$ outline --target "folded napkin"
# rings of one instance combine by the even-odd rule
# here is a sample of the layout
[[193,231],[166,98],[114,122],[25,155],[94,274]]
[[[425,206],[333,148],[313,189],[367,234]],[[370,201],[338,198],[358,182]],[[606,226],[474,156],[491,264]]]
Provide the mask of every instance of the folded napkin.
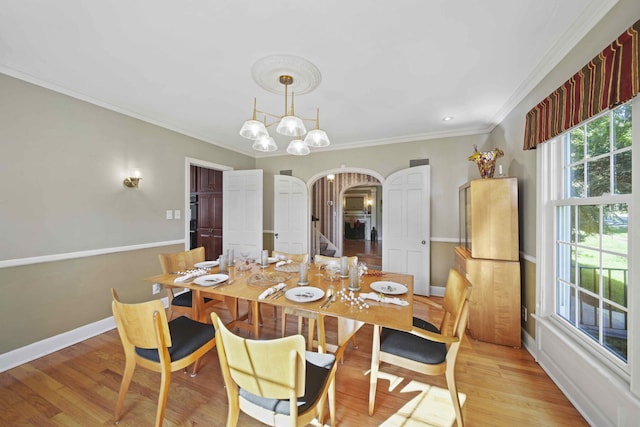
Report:
[[268,296],[283,289],[287,286],[285,283],[280,283],[267,289],[260,294],[258,298],[259,300],[263,300],[264,299]]
[[406,306],[410,304],[406,301],[396,297],[387,297],[383,295],[376,293],[373,292],[369,293],[359,293],[360,298],[373,300],[384,303],[397,304],[395,305]]
[[182,283],[194,278],[209,273],[205,270],[203,269],[199,269],[197,270],[188,272],[187,274],[180,276],[175,279],[174,278],[174,283]]
[[286,264],[288,264],[292,263],[292,259],[291,261],[290,259],[285,261],[285,260],[277,262],[275,266],[278,267],[280,267]]

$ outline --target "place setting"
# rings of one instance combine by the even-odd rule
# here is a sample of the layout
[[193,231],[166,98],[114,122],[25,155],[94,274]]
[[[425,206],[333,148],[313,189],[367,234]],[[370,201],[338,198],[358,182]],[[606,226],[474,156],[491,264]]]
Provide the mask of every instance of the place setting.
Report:
[[383,303],[405,306],[409,305],[409,302],[401,298],[392,296],[393,295],[401,295],[408,292],[408,287],[402,284],[390,281],[378,281],[370,283],[370,288],[375,292],[366,293],[362,292],[359,294],[359,298],[372,300]]
[[194,279],[194,283],[202,286],[209,287],[221,285],[228,281],[229,276],[226,274],[217,273],[219,274],[211,274],[200,276]]

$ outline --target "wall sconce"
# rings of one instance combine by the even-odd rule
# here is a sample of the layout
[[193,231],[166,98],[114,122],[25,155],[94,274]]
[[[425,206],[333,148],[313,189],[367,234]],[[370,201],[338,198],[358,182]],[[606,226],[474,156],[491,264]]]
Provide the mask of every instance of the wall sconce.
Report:
[[137,169],[131,175],[133,176],[126,177],[123,182],[123,183],[126,187],[133,188],[138,188],[139,182],[142,178],[140,177],[140,173]]
[[330,182],[334,180],[335,179],[335,175],[333,174],[328,174],[326,177],[329,182],[330,180]]

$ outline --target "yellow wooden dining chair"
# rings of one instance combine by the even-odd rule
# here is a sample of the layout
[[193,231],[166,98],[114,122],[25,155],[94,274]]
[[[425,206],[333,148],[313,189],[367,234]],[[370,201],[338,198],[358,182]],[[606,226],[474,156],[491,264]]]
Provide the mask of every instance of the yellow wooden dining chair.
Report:
[[228,408],[227,427],[237,426],[240,410],[262,423],[272,426],[300,426],[309,424],[315,419],[323,426],[325,401],[329,401],[331,425],[335,427],[335,375],[337,366],[334,355],[305,351],[305,343],[302,335],[297,335],[270,340],[253,340],[240,337],[229,331],[214,311],[211,315],[217,333],[217,341],[218,357],[227,392]]
[[163,422],[172,372],[184,369],[193,364],[192,377],[197,374],[200,358],[215,346],[215,330],[212,326],[181,316],[168,323],[163,304],[159,299],[135,304],[121,303],[116,292],[112,287],[112,309],[125,354],[125,367],[115,409],[115,422],[120,421],[125,397],[132,379],[136,364],[161,374],[161,378],[155,426],[160,427]]
[[[373,416],[379,368],[380,362],[385,362],[420,373],[428,375],[445,375],[446,380],[451,397],[456,417],[458,427],[463,427],[463,419],[454,376],[456,360],[467,324],[469,297],[471,290],[471,284],[456,269],[450,269],[442,306],[426,298],[420,300],[444,310],[444,316],[439,328],[424,320],[414,317],[412,330],[408,332],[391,329],[383,328],[379,334],[374,333],[370,378],[369,405],[369,414]],[[379,331],[379,327],[374,328]]]
[[[165,253],[159,254],[159,259],[163,274],[168,274],[193,268],[196,263],[205,261],[205,247],[199,247],[191,250],[172,253]],[[192,305],[192,291],[183,292],[178,294],[177,291],[181,288],[167,287],[167,292],[169,303],[168,309],[169,311],[168,317],[170,321],[175,313],[181,313],[195,319],[194,313],[195,311]],[[203,305],[204,311],[217,304],[224,299],[221,297],[217,298],[204,297]]]

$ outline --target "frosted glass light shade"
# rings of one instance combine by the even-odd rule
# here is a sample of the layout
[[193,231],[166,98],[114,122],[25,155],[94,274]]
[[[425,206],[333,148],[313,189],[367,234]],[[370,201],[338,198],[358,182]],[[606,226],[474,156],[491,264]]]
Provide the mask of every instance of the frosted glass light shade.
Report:
[[276,151],[278,147],[277,146],[273,138],[269,136],[264,136],[259,138],[253,143],[252,148],[257,151],[266,152]]
[[331,144],[326,133],[326,132],[320,129],[314,129],[309,132],[306,136],[304,142],[310,147],[325,147]]
[[244,122],[239,134],[245,138],[254,140],[264,136],[269,136],[265,126],[262,122],[255,120],[248,120]]
[[280,121],[276,129],[276,131],[280,134],[288,136],[301,136],[306,133],[306,129],[302,120],[295,116],[284,116]]
[[307,145],[304,141],[300,139],[296,139],[291,141],[287,148],[287,153],[294,155],[306,155],[310,153],[309,147]]

